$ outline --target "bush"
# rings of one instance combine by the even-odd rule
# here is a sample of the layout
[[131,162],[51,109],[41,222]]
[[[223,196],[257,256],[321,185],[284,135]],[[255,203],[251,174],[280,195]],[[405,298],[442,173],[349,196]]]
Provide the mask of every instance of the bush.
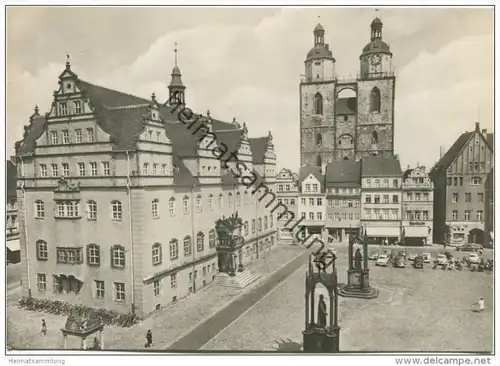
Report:
[[103,309],[95,309],[79,304],[80,305],[75,305],[59,301],[53,301],[45,299],[39,299],[23,297],[18,302],[18,307],[26,310],[43,312],[53,314],[68,316],[73,313],[75,313],[81,316],[85,316],[91,313],[95,313],[100,318],[104,325],[115,325],[123,327],[129,327],[137,323],[137,319],[134,313],[122,314],[114,311]]

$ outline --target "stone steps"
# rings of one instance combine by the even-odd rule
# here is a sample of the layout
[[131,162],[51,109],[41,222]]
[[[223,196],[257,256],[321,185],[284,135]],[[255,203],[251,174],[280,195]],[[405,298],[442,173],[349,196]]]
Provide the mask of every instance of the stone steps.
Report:
[[217,274],[215,279],[213,283],[215,285],[226,287],[244,288],[258,279],[261,276],[252,274],[249,270],[245,270],[242,272],[236,272],[236,276],[230,276],[226,273],[221,273]]

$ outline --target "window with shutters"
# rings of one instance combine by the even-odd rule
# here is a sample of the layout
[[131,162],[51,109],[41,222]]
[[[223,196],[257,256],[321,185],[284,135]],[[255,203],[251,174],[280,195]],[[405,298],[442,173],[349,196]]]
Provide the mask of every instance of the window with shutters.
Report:
[[100,264],[100,249],[98,245],[94,244],[90,244],[88,245],[87,246],[87,264],[91,266],[99,266]]
[[152,261],[153,265],[156,265],[161,264],[162,260],[162,248],[160,243],[154,243],[152,247]]
[[114,268],[121,269],[125,267],[125,248],[122,246],[118,245],[114,245],[111,249],[111,264],[112,268]]

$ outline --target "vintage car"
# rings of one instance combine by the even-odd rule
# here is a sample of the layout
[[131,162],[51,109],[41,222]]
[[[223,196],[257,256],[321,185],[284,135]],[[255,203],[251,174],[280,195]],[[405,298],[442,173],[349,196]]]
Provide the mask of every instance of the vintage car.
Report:
[[379,252],[377,251],[372,251],[369,256],[368,259],[373,260],[377,260],[377,259],[379,256]]
[[379,255],[376,261],[376,266],[387,266],[389,262],[389,256],[385,254],[380,254],[382,255]]
[[442,266],[448,263],[448,260],[445,254],[443,253],[439,253],[436,258],[437,260],[437,265],[441,265]]
[[479,257],[477,253],[470,253],[467,259],[468,263],[473,264],[479,264],[481,262]]
[[452,256],[451,252],[447,251],[445,252],[444,253],[444,254],[446,257],[448,261],[454,260],[453,259],[453,254]]
[[417,255],[413,261],[413,267],[417,269],[423,269],[424,267],[424,258],[420,255]]
[[431,263],[432,259],[431,254],[429,253],[422,253],[422,258],[423,256],[424,263]]
[[399,255],[394,259],[393,264],[393,266],[397,268],[406,268],[405,257],[401,255]]
[[397,255],[399,256],[403,256],[406,260],[406,252],[404,251],[399,251]]
[[417,253],[413,252],[411,252],[408,258],[408,260],[412,261],[415,260],[416,257],[418,256]]
[[479,244],[469,243],[465,243],[467,244],[463,244],[457,245],[456,250],[459,251],[479,251],[483,249],[483,246]]

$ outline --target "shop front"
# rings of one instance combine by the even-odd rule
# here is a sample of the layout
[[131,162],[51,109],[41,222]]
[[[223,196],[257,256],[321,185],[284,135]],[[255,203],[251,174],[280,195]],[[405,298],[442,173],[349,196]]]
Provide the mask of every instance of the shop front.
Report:
[[368,244],[374,244],[383,245],[385,241],[389,245],[398,243],[400,239],[400,227],[394,227],[388,226],[384,227],[380,226],[381,227],[365,227],[365,234]]
[[428,243],[431,232],[430,227],[426,226],[405,226],[403,229],[403,245],[410,246],[424,246]]

